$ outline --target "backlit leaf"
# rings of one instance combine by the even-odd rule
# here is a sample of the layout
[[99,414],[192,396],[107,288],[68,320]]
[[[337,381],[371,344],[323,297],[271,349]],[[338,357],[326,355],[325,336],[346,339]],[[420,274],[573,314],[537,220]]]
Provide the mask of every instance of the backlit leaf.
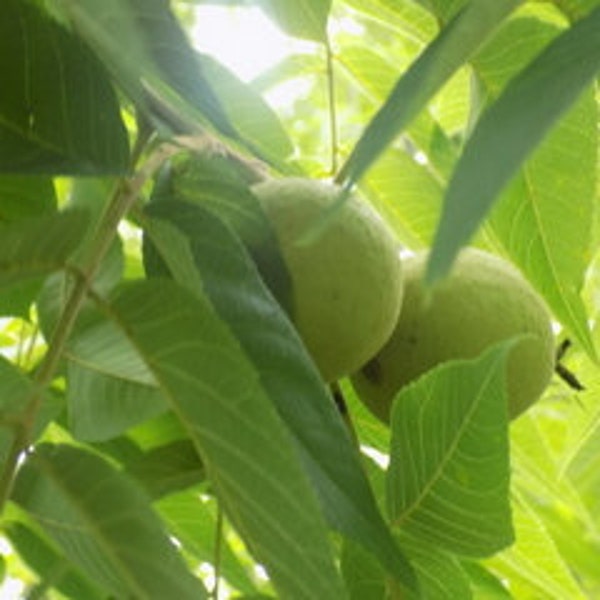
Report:
[[491,207],[497,196],[515,174],[521,164],[548,133],[568,108],[578,99],[600,69],[600,7],[558,37],[506,87],[499,99],[483,114],[465,148],[448,188],[443,212],[428,265],[427,281],[431,283],[441,278],[448,272],[459,249],[474,234]]
[[513,538],[510,516],[507,411],[505,392],[505,361],[511,344],[504,343],[486,351],[480,358],[470,361],[454,361],[437,367],[401,391],[394,402],[391,419],[392,435],[387,494],[390,517],[394,525],[427,542],[456,553],[478,557],[490,555],[511,543]]
[[518,0],[474,0],[452,21],[426,49],[398,81],[386,101],[365,129],[359,141],[338,176],[337,180],[351,183],[358,181],[379,155],[424,107],[433,96],[459,67],[463,65],[499,24],[519,4]]

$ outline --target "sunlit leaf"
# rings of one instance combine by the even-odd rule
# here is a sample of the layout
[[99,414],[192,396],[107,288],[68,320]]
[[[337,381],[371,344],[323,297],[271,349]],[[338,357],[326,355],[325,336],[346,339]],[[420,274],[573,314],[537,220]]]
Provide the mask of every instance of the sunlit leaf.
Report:
[[501,344],[485,352],[480,358],[470,361],[454,361],[436,368],[400,392],[394,403],[391,420],[392,431],[391,454],[387,493],[390,517],[394,525],[425,541],[457,553],[479,557],[491,554],[513,542],[509,502],[509,480],[507,410],[505,392],[505,363],[510,344]]
[[396,30],[402,44],[412,48],[415,43],[424,44],[434,36],[439,28],[436,18],[415,2],[392,0],[346,0],[347,4],[367,15],[370,20],[376,20],[386,27]]
[[[522,167],[516,179],[500,198],[491,215],[491,224],[497,239],[546,299],[556,316],[572,333],[590,355],[594,357],[594,350],[588,329],[586,311],[579,296],[591,252],[598,139],[595,131],[598,115],[593,90],[590,89],[561,120]],[[561,32],[556,26],[529,16],[510,19],[476,58],[477,73],[489,93],[495,98],[509,79]]]
[[338,180],[350,183],[358,181],[379,155],[424,107],[433,96],[458,68],[462,66],[508,14],[517,6],[519,0],[474,0],[454,19],[426,49],[399,80],[386,101],[366,128],[348,160],[338,175]]
[[172,543],[166,535],[159,520],[150,507],[148,498],[130,481],[97,455],[73,446],[44,444],[36,448],[19,471],[12,499],[34,517],[70,560],[81,568],[92,580],[117,597],[169,597],[201,599],[208,597],[201,582],[190,574]]
[[437,232],[428,267],[427,280],[433,282],[444,276],[448,271],[459,249],[474,234],[499,193],[514,175],[521,164],[590,83],[600,67],[600,9],[597,9],[558,37],[523,71],[512,80],[500,97],[481,118],[463,152],[447,191],[443,215]]
[[321,41],[325,40],[327,19],[331,5],[331,0],[252,0],[257,4],[282,27],[285,31],[294,36]]
[[510,587],[515,598],[526,597],[571,598],[575,600],[584,600],[585,596],[582,592],[569,569],[569,567],[560,556],[553,541],[540,520],[529,505],[518,499],[513,504],[513,511],[516,536],[516,543],[509,549],[488,560],[487,563],[493,571],[497,569],[504,574],[510,574]]
[[461,564],[464,571],[468,575],[475,598],[484,598],[487,600],[512,600],[513,597],[500,580],[495,576],[481,564],[473,561],[463,560]]
[[17,0],[6,0],[3,4],[3,17],[0,24],[0,73],[3,83],[0,94],[0,171],[5,173],[78,174],[111,173],[124,173],[128,165],[128,141],[116,98],[103,67],[81,42],[48,18],[31,3]]

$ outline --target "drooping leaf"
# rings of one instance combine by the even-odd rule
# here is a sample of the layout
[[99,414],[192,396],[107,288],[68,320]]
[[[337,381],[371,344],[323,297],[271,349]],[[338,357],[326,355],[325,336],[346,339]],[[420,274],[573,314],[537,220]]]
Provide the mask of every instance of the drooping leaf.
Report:
[[[493,229],[511,256],[544,297],[555,315],[592,358],[597,354],[589,330],[587,311],[580,296],[591,253],[592,228],[596,187],[595,167],[598,153],[598,137],[594,134],[598,113],[593,90],[589,90],[542,143],[530,160],[524,164],[522,170],[492,212],[491,221]],[[568,148],[574,148],[575,152],[564,152]]]
[[111,306],[113,317],[145,360],[164,396],[186,430],[206,464],[211,480],[228,516],[258,559],[266,566],[275,586],[284,594],[296,598],[343,598],[340,579],[335,569],[323,521],[316,500],[303,472],[291,440],[263,390],[257,372],[242,352],[237,342],[204,299],[164,278],[127,285],[115,298]]
[[392,435],[387,493],[390,518],[396,526],[417,538],[453,552],[476,557],[487,556],[510,544],[513,538],[510,515],[507,410],[505,391],[505,362],[511,344],[503,343],[488,350],[480,358],[470,361],[452,361],[434,369],[401,391],[394,402],[391,419]]
[[468,142],[453,175],[447,191],[444,209],[431,253],[426,279],[431,284],[447,273],[459,249],[475,232],[487,214],[498,194],[515,174],[522,163],[591,82],[600,68],[600,7],[558,37],[507,86],[501,96],[482,116]]
[[196,57],[207,81],[214,91],[230,121],[245,139],[252,141],[252,147],[258,150],[260,155],[286,169],[284,160],[290,156],[293,150],[293,146],[277,115],[253,88],[240,80],[237,76],[210,56],[205,54],[201,54]]
[[[590,355],[594,357],[594,350],[588,329],[586,311],[579,296],[591,253],[598,138],[594,133],[598,110],[593,91],[589,89],[539,146],[530,159],[524,163],[514,181],[500,197],[491,214],[491,227],[504,248],[546,299],[556,316],[572,333]],[[558,26],[527,15],[509,20],[477,56],[474,62],[477,74],[492,98],[496,98],[509,80],[562,31]]]
[[495,29],[502,20],[519,4],[519,0],[474,0],[448,24],[399,80],[384,104],[366,128],[347,161],[337,177],[338,181],[351,184],[359,180],[380,154],[425,106],[426,104],[458,68],[464,64]]
[[117,597],[135,596],[140,598],[169,597],[196,599],[206,598],[207,594],[201,582],[191,575],[172,543],[164,532],[160,521],[149,505],[149,499],[140,489],[97,455],[83,449],[65,445],[42,444],[31,453],[20,470],[15,485],[13,500],[36,520],[46,533],[62,550],[68,558],[101,587]]
[[105,596],[100,588],[96,587],[74,564],[67,560],[51,542],[27,525],[17,521],[5,523],[3,530],[13,547],[18,551],[19,555],[38,576],[40,580],[29,597],[35,597],[35,591],[50,588],[58,590],[68,598],[85,598],[91,600],[103,600]]
[[[148,213],[173,223],[186,235],[202,281],[202,287],[221,316],[229,325],[260,375],[262,384],[274,403],[280,415],[292,433],[308,472],[319,494],[324,511],[331,524],[346,536],[356,540],[374,553],[386,568],[410,588],[414,583],[410,567],[396,546],[379,512],[351,441],[315,368],[290,324],[268,293],[245,254],[241,245],[217,219],[198,206],[173,201],[150,205]],[[169,266],[169,248],[150,228],[146,230]],[[171,271],[177,277],[176,268]]]
[[3,82],[0,94],[0,171],[4,173],[63,174],[124,173],[128,166],[128,143],[117,100],[103,67],[82,43],[35,7],[33,3],[16,0],[6,0],[3,4],[3,16],[0,26],[0,75]]
[[235,165],[225,159],[221,160],[211,155],[192,154],[176,157],[172,162],[169,169],[154,187],[152,200],[169,202],[175,200],[197,204],[207,208],[227,224],[244,242],[247,249],[258,265],[261,274],[276,298],[290,315],[292,310],[291,281],[273,228],[262,209],[258,200],[249,190],[246,182],[241,180]]
[[[239,135],[223,108],[204,72],[205,67],[190,44],[186,34],[170,9],[169,2],[165,0],[127,0],[127,4],[131,11],[137,35],[146,55],[162,80],[168,84],[184,101],[197,110],[222,133],[234,139],[238,139]],[[121,48],[126,40],[113,39],[110,42],[114,49]],[[94,12],[99,8],[95,5]],[[157,118],[162,116],[157,112]]]

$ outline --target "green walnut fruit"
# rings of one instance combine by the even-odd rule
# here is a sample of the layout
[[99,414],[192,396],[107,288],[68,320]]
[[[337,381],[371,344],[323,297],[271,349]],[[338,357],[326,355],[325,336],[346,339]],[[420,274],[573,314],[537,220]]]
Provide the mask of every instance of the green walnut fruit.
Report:
[[325,380],[329,382],[355,371],[380,349],[392,333],[400,310],[403,288],[398,244],[392,232],[370,206],[353,195],[332,217],[323,229],[306,236],[322,214],[339,198],[340,188],[330,183],[302,178],[286,178],[261,182],[252,188],[275,232],[291,281],[291,318],[303,341]]
[[404,260],[404,299],[399,320],[393,334],[384,347],[351,378],[359,399],[380,419],[387,423],[393,398],[401,388],[435,366],[448,360],[475,358],[491,345],[527,333],[513,348],[508,358],[506,383],[509,417],[515,418],[538,399],[548,384],[554,369],[554,342],[549,312],[539,295],[513,266],[501,258],[469,247],[460,253],[449,276],[429,293],[424,293],[422,283],[427,257],[424,252]]

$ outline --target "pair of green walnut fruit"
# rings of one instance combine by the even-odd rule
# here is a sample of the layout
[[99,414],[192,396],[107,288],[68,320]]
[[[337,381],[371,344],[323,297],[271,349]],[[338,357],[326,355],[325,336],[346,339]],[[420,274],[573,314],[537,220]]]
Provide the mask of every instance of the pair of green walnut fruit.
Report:
[[554,369],[554,341],[549,313],[541,298],[513,266],[497,256],[470,247],[460,253],[449,276],[426,295],[421,284],[428,255],[422,253],[400,260],[398,244],[392,232],[374,210],[355,196],[350,196],[321,232],[310,235],[311,226],[339,196],[340,189],[332,184],[301,178],[262,181],[252,188],[273,228],[291,279],[293,304],[290,317],[325,381],[330,382],[349,375],[357,395],[373,414],[387,423],[393,398],[401,388],[438,364],[454,359],[474,358],[495,343],[524,334],[509,355],[506,378],[509,416],[513,419],[539,398],[548,384]]

